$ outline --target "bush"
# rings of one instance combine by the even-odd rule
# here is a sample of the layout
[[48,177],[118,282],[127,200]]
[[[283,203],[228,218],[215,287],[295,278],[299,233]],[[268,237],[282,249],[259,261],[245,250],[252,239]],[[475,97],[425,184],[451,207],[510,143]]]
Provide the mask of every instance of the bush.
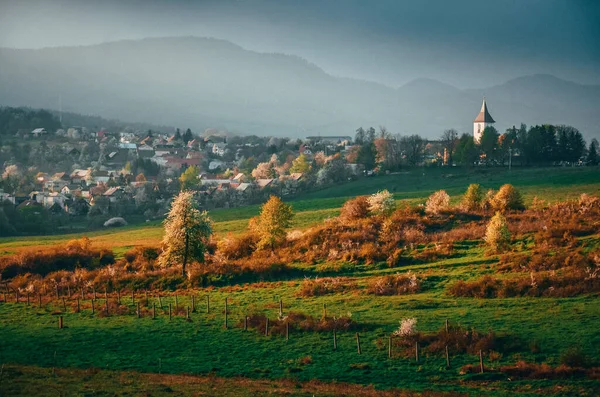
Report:
[[408,273],[404,274],[388,275],[375,278],[369,282],[367,290],[369,294],[380,295],[401,295],[419,292],[421,287],[421,283],[415,274],[409,271]]
[[436,215],[448,209],[450,201],[450,196],[444,190],[440,190],[430,195],[426,203],[425,209],[426,213]]
[[505,184],[499,190],[494,196],[491,202],[491,206],[495,211],[504,212],[512,210],[516,211],[525,209],[522,196],[519,191],[515,189],[513,185]]
[[387,190],[384,190],[377,193],[371,195],[368,199],[369,207],[369,211],[375,214],[379,214],[388,215],[392,213],[395,209],[395,202],[391,193]]
[[228,236],[217,243],[218,252],[228,259],[239,259],[251,256],[255,249],[258,238],[253,234],[248,233],[238,236]]
[[316,279],[306,278],[303,282],[300,289],[297,294],[299,296],[306,297],[321,296],[327,294],[339,292],[355,288],[355,284],[351,282],[346,278],[336,277],[335,278],[329,277],[323,278],[314,278]]
[[472,211],[481,208],[484,197],[483,188],[478,184],[470,184],[463,198],[462,203],[463,208],[468,211]]
[[505,249],[509,244],[511,238],[506,219],[499,211],[492,218],[489,223],[487,227],[486,232],[484,239],[490,248],[495,252],[499,252]]
[[369,202],[366,196],[360,196],[353,199],[346,201],[343,205],[340,212],[340,218],[346,220],[350,221],[365,218],[369,215]]

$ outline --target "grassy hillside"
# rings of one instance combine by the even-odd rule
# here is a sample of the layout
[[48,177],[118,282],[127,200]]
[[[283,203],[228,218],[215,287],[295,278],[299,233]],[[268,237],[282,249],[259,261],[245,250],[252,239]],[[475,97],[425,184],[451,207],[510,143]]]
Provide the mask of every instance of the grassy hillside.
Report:
[[[561,231],[548,245],[533,223],[543,212],[528,211],[514,217],[516,232],[512,244],[512,259],[486,252],[479,237],[442,242],[438,245],[450,247],[450,253],[437,255],[438,241],[403,248],[405,260],[391,268],[386,262],[336,261],[289,263],[285,274],[248,283],[239,281],[225,286],[173,291],[165,274],[164,288],[145,294],[140,286],[132,301],[131,291],[108,291],[109,316],[101,312],[107,303],[101,290],[92,309],[91,292],[78,302],[78,292],[64,301],[47,292],[40,307],[35,296],[27,305],[23,289],[19,303],[15,303],[16,296],[0,294],[0,363],[8,364],[0,380],[0,394],[29,395],[51,388],[74,393],[99,388],[107,395],[122,393],[160,395],[172,391],[185,395],[201,391],[207,394],[288,395],[377,395],[374,391],[349,386],[336,387],[336,382],[374,386],[378,390],[394,389],[476,396],[600,395],[597,369],[576,369],[562,364],[575,362],[587,367],[600,365],[600,306],[594,277],[579,280],[593,292],[575,292],[567,286],[564,295],[553,294],[554,288],[544,284],[545,293],[480,298],[456,296],[450,287],[461,281],[476,283],[491,275],[502,282],[520,279],[527,289],[574,274],[588,254],[600,252],[600,239],[597,216],[577,214],[557,225],[573,227],[573,235]],[[395,192],[397,200],[421,204],[431,192],[445,187],[456,201],[469,183],[477,182],[491,189],[509,181],[519,188],[529,203],[536,197],[552,201],[578,197],[582,192],[598,193],[600,186],[596,169],[535,169],[514,171],[472,172],[451,175],[436,169],[367,179],[309,194],[292,202],[298,214],[295,227],[305,228],[337,214],[339,206],[349,195],[366,194],[385,188]],[[445,354],[421,345],[417,362],[412,346],[394,345],[389,358],[388,338],[405,318],[415,318],[424,342],[444,335],[445,321],[461,335],[481,335],[481,340],[463,352],[450,346],[448,368]],[[157,245],[163,233],[159,224],[91,234],[92,243],[122,252],[133,245]],[[257,206],[212,212],[218,233],[239,232],[258,210]],[[383,276],[405,276],[414,274],[422,284],[417,292],[384,296],[371,292]],[[6,252],[52,244],[75,237],[68,235],[29,239],[3,239],[0,248]],[[333,275],[343,288],[313,295],[304,293],[307,282]],[[333,332],[325,328],[299,328],[321,318],[352,322],[352,328],[337,329],[337,350],[333,345]],[[523,270],[512,263],[523,256],[549,272]],[[307,319],[294,323],[287,340],[278,320],[301,315]],[[248,331],[244,329],[244,318],[270,318],[271,329],[265,336],[265,324],[251,321]],[[480,374],[478,350],[482,350],[485,372]],[[141,372],[142,383],[124,378]],[[57,328],[58,316],[63,316],[65,328]],[[182,383],[199,383],[194,392]],[[195,309],[186,320],[187,307]],[[49,376],[53,367],[59,368],[54,376]],[[283,306],[283,317],[279,316],[280,301]],[[134,277],[136,272],[125,273],[124,277]],[[531,374],[523,366],[536,369]],[[313,383],[314,379],[332,384]]]
[[[397,174],[368,178],[306,194],[291,201],[296,216],[293,222],[293,228],[302,229],[339,214],[339,208],[349,198],[358,195],[371,194],[383,189],[388,189],[398,201],[414,204],[424,203],[429,195],[436,190],[445,189],[452,197],[454,202],[458,201],[470,183],[478,183],[487,188],[496,189],[505,183],[510,183],[518,187],[525,197],[526,202],[531,202],[534,197],[549,201],[554,201],[578,197],[582,192],[596,194],[600,191],[600,173],[598,168],[555,168],[545,168],[515,169],[511,172],[505,169],[480,169],[466,170],[459,168],[447,169],[431,168],[417,169]],[[0,255],[12,254],[23,249],[34,249],[39,246],[52,245],[85,235],[91,238],[95,245],[109,247],[119,254],[134,246],[143,245],[158,245],[162,237],[162,226],[158,221],[141,226],[133,226],[117,229],[79,234],[55,235],[49,236],[0,238]],[[219,235],[230,233],[239,233],[246,230],[248,219],[258,214],[260,207],[256,205],[244,207],[211,211],[210,215],[215,223],[215,232]]]

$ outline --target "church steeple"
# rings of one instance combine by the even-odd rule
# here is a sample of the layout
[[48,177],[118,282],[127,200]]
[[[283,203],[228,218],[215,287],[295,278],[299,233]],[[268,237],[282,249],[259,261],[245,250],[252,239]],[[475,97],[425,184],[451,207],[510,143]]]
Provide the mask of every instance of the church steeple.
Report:
[[477,116],[474,121],[474,139],[476,143],[479,143],[482,135],[485,128],[490,126],[495,123],[495,121],[490,114],[487,107],[486,101],[484,96],[480,112]]
[[479,122],[488,123],[495,123],[494,119],[492,117],[489,113],[486,102],[485,98],[484,96],[480,113],[477,116],[474,121],[474,123],[481,123]]

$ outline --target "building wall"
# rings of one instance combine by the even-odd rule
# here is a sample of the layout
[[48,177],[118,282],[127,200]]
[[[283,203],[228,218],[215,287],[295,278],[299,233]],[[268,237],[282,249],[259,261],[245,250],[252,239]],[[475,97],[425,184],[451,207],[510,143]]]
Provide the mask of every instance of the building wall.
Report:
[[481,139],[481,137],[485,128],[494,125],[491,123],[479,122],[475,122],[474,125],[474,139],[475,143],[479,143]]

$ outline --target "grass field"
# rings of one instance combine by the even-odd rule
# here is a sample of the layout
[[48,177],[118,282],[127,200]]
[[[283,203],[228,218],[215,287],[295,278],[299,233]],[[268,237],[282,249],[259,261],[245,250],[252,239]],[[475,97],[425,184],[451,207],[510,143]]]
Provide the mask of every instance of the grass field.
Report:
[[[510,172],[505,169],[476,169],[472,170],[428,168],[409,171],[404,173],[367,178],[303,195],[290,202],[296,214],[292,227],[302,229],[339,214],[339,208],[349,198],[357,195],[370,194],[387,188],[399,202],[411,204],[424,203],[429,195],[436,190],[445,189],[452,197],[454,202],[458,201],[470,183],[478,183],[487,188],[498,189],[503,183],[511,183],[520,189],[529,204],[535,197],[549,201],[553,201],[576,198],[582,193],[597,194],[600,190],[600,171],[597,167],[569,168],[535,168],[515,169]],[[160,222],[152,222],[148,224],[131,226],[118,229],[85,233],[31,237],[20,237],[0,238],[0,255],[13,254],[21,250],[56,244],[86,235],[98,246],[112,248],[118,256],[134,246],[145,245],[159,246],[163,231]],[[259,205],[213,211],[209,214],[215,223],[214,228],[217,235],[242,232],[247,229],[248,220],[259,213]]]
[[[485,366],[491,370],[523,360],[557,366],[564,351],[576,346],[597,362],[600,357],[600,306],[597,295],[583,295],[571,298],[504,298],[490,299],[458,298],[448,295],[446,288],[458,280],[472,280],[495,271],[496,256],[486,256],[478,241],[457,242],[451,258],[390,269],[385,265],[349,265],[338,272],[357,285],[350,291],[309,298],[297,295],[305,276],[323,275],[330,271],[327,264],[290,264],[294,275],[284,280],[176,292],[162,298],[163,305],[190,306],[192,293],[198,308],[189,322],[182,311],[170,321],[166,310],[158,310],[158,318],[152,319],[151,304],[159,302],[152,296],[138,319],[130,296],[121,298],[127,314],[104,317],[92,313],[89,299],[83,302],[82,313],[74,313],[75,300],[68,301],[66,312],[59,301],[45,302],[41,308],[34,304],[0,303],[0,363],[9,363],[4,377],[0,376],[0,395],[34,395],[36,391],[61,390],[67,394],[106,395],[162,395],[172,391],[184,395],[329,395],[359,395],[363,391],[306,383],[315,380],[370,385],[377,389],[448,392],[470,395],[513,396],[551,395],[600,396],[600,381],[582,377],[562,379],[514,379],[495,371],[478,374],[460,374],[461,366],[478,363],[478,356],[470,354],[450,354],[451,367],[447,369],[445,356],[423,353],[418,363],[413,356],[388,358],[386,340],[403,318],[414,317],[421,332],[441,330],[445,321],[484,332],[492,330],[518,344],[520,349],[485,358]],[[578,197],[582,192],[599,193],[600,179],[596,169],[554,169],[472,172],[453,176],[436,169],[409,173],[371,178],[313,193],[291,202],[297,214],[295,228],[305,228],[335,214],[347,197],[388,188],[397,199],[421,204],[432,191],[444,188],[456,199],[472,181],[493,189],[508,181],[519,188],[529,202],[535,197],[552,201]],[[321,317],[325,303],[328,315],[349,316],[358,323],[362,352],[358,354],[354,330],[338,332],[338,349],[334,351],[331,332],[294,331],[287,342],[284,337],[243,330],[240,326],[243,316],[253,312],[263,312],[276,319],[281,299],[285,312],[293,311]],[[88,234],[95,244],[109,246],[121,252],[134,245],[157,245],[162,233],[159,224]],[[367,295],[366,286],[373,277],[411,271],[425,280],[421,293],[397,296]],[[257,206],[212,212],[218,234],[243,231],[248,218],[258,213]],[[65,236],[1,239],[0,253],[54,244],[75,237]],[[586,245],[600,247],[600,235],[586,236]],[[134,371],[143,380],[125,379],[129,373],[111,371]],[[57,329],[57,315],[64,315],[65,329]],[[224,328],[226,297],[228,301],[228,329]],[[190,374],[201,378],[156,375]],[[206,310],[206,296],[210,296],[210,314]],[[63,368],[51,376],[51,367]],[[96,310],[105,303],[101,295]],[[194,389],[183,384],[198,384]]]

